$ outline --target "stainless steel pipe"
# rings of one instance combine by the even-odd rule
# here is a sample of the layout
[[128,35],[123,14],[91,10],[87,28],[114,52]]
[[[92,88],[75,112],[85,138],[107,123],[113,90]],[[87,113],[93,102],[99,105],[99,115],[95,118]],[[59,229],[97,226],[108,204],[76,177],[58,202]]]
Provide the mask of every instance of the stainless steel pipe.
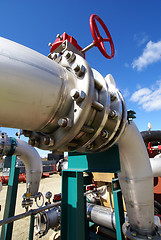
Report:
[[155,158],[150,158],[150,163],[152,168],[153,176],[154,177],[161,177],[161,154],[159,154],[154,157]]
[[42,174],[42,161],[40,156],[36,150],[36,149],[31,146],[24,141],[20,139],[16,139],[9,137],[8,137],[6,133],[0,133],[0,157],[6,156],[17,155],[23,162],[25,166],[26,170],[26,183],[27,187],[29,183],[30,188],[31,196],[34,197],[37,195]]
[[101,226],[103,226],[114,231],[116,230],[115,227],[115,213],[111,211],[111,209],[106,207],[89,203],[87,203],[87,218],[91,221]]
[[24,135],[30,138],[30,144],[44,150],[51,150],[55,152],[60,152],[76,150],[83,152],[94,152],[103,150],[110,146],[117,140],[124,128],[126,116],[126,108],[122,96],[116,87],[113,79],[110,74],[106,80],[100,73],[91,68],[84,58],[66,49],[62,54],[54,53],[50,54],[50,59],[32,50],[21,45],[0,37],[0,125],[5,127],[22,128]]
[[123,135],[119,138],[119,146],[121,166],[121,171],[119,174],[119,179],[121,187],[125,201],[130,225],[131,229],[142,235],[153,234],[155,230],[154,219],[154,207],[153,184],[153,175],[147,151],[140,133],[133,122],[130,124],[128,124]]
[[[41,54],[34,51],[21,45],[3,38],[0,38],[0,112],[1,110],[0,119],[0,126],[9,127],[31,130],[40,130],[44,128],[53,115],[58,111],[62,104],[66,105],[64,100],[70,98],[70,93],[65,86],[65,81],[70,78],[68,73],[67,75],[67,71],[57,64]],[[64,99],[61,99],[63,95]]]
[[26,173],[26,185],[30,184],[30,188],[31,196],[33,197],[37,195],[41,178],[42,174],[42,161],[40,156],[36,150],[36,149],[31,146],[24,141],[20,139],[16,139],[16,143],[17,145],[14,154],[15,155],[19,156],[25,165]]

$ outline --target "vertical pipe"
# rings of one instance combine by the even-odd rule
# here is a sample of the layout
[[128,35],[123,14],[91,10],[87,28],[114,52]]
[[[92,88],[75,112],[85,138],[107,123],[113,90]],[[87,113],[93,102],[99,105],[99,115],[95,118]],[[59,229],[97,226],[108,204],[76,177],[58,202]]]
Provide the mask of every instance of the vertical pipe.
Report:
[[132,230],[142,235],[153,234],[155,228],[154,221],[154,207],[153,184],[153,176],[151,167],[147,151],[140,133],[133,122],[130,124],[128,124],[123,135],[120,137],[119,142],[120,157],[121,165],[121,173],[119,174],[119,178],[121,187],[125,201],[126,206],[128,215],[129,222]]

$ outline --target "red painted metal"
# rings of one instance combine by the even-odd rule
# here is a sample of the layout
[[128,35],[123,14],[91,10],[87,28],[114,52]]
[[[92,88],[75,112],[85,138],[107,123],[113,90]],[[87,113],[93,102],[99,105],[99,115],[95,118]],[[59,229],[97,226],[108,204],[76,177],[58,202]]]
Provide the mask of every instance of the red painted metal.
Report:
[[[150,154],[154,153],[152,152],[155,151],[150,141],[148,144],[148,150]],[[156,150],[161,150],[161,145],[156,146],[159,148]],[[157,151],[157,153],[158,153],[158,152]],[[155,153],[155,155],[156,155],[156,154]]]
[[72,44],[80,51],[83,49],[78,45],[78,44],[76,40],[76,39],[64,32],[61,36],[57,37],[57,38],[54,43],[53,43],[51,47],[50,52],[52,52],[58,47],[66,40],[67,40]]
[[[0,182],[2,182],[2,184],[8,184],[9,176],[0,176]],[[19,174],[19,183],[22,182],[24,182],[25,184],[26,180],[26,176],[23,172],[22,174]]]
[[50,176],[50,173],[48,172],[43,172],[42,174],[42,178],[46,178]]
[[153,152],[153,148],[151,142],[150,143],[149,141],[148,146],[149,153],[152,153]]
[[[93,43],[96,47],[97,46],[100,51],[106,58],[111,59],[114,57],[115,51],[113,42],[112,38],[108,29],[102,20],[98,15],[94,14],[92,14],[90,18],[90,27],[93,38],[94,39]],[[104,38],[101,36],[99,31],[95,20],[97,20],[100,24],[104,30],[107,36],[107,38]],[[107,54],[104,44],[104,42],[108,42],[110,43],[111,51],[111,55]]]
[[95,188],[95,184],[90,185],[86,186],[86,189],[87,191],[92,190]]
[[55,194],[53,198],[53,202],[56,202],[61,200],[61,193],[57,194]]

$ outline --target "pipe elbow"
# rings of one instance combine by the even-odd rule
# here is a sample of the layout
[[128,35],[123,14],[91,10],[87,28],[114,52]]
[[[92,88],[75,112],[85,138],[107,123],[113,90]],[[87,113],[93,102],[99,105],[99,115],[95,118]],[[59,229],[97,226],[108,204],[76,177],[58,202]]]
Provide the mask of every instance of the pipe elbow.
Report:
[[24,141],[20,139],[16,139],[16,145],[17,145],[15,150],[14,155],[20,156],[21,160],[24,162],[26,170],[26,184],[30,184],[30,186],[31,196],[34,197],[38,192],[40,181],[42,174],[42,162],[41,158],[35,148],[34,148]]
[[142,235],[148,234],[152,234],[155,228],[154,221],[154,207],[153,184],[153,175],[151,166],[146,148],[143,140],[141,135],[133,121],[131,124],[128,124],[123,135],[119,138],[119,146],[121,167],[121,171],[119,174],[119,178],[121,187],[125,201],[128,214],[128,217],[131,228],[137,232]]

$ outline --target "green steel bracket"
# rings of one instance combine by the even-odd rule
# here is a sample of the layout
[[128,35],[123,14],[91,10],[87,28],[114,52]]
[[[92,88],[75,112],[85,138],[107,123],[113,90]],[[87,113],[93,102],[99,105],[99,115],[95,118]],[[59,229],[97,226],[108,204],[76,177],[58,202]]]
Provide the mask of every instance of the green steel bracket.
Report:
[[71,169],[82,169],[83,171],[96,172],[106,172],[110,173],[119,172],[120,170],[120,165],[119,148],[117,143],[110,148],[103,152],[96,153],[92,154],[86,154],[74,152],[68,153],[68,168]]
[[[9,179],[8,183],[8,187],[7,191],[5,207],[3,220],[4,219],[14,216],[16,203],[17,193],[18,184],[19,174],[19,168],[16,168],[16,156],[12,156],[11,161],[11,166]],[[1,240],[10,240],[12,237],[13,223],[10,223],[2,226],[1,235]]]
[[124,214],[123,204],[121,188],[120,189],[119,179],[117,178],[112,180],[113,199],[114,203],[115,216],[116,230],[117,240],[123,240],[124,238],[124,236],[122,232],[122,226],[125,221]]
[[[68,154],[68,169],[63,171],[62,172],[62,190],[61,213],[61,240],[85,240],[89,239],[88,231],[88,227],[86,213],[86,201],[84,195],[84,186],[85,182],[83,176],[83,172],[108,172],[115,173],[120,171],[120,162],[118,144],[115,144],[114,146],[104,152],[91,154],[85,154],[74,152]],[[119,206],[120,202],[114,205]],[[115,211],[119,213],[119,209]],[[117,197],[118,201],[121,198]],[[119,223],[117,221],[117,226]],[[121,237],[117,239],[122,239]],[[121,226],[118,228],[121,229]]]

